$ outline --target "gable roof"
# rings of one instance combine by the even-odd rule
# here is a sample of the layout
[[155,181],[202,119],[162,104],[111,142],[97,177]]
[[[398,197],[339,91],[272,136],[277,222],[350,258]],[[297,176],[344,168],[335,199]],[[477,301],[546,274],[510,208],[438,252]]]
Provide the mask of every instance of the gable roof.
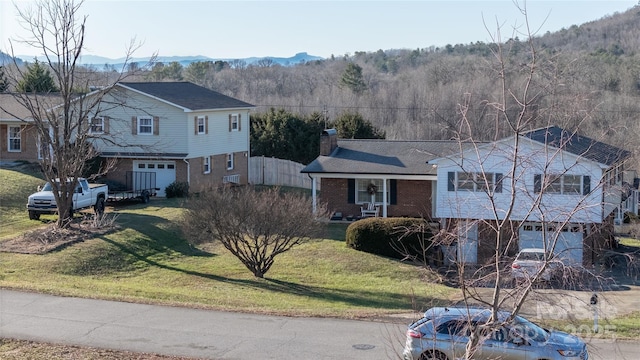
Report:
[[190,111],[199,110],[246,108],[252,108],[256,106],[250,104],[189,82],[120,82],[119,85],[134,91],[146,94]]
[[339,139],[337,148],[328,156],[320,156],[300,171],[304,173],[372,174],[415,175],[436,175],[436,170],[432,165],[426,163],[431,159],[459,150],[459,144],[455,141],[412,141],[357,139]]
[[620,162],[630,157],[631,152],[616,147],[563,129],[556,126],[549,126],[524,133],[523,136],[540,143],[558,148],[578,156],[609,166]]
[[32,120],[32,114],[16,96],[22,97],[23,96],[28,96],[31,101],[39,101],[42,108],[48,109],[51,105],[57,103],[61,98],[58,94],[54,93],[50,94],[22,94],[18,95],[10,93],[0,93],[0,121],[28,121]]

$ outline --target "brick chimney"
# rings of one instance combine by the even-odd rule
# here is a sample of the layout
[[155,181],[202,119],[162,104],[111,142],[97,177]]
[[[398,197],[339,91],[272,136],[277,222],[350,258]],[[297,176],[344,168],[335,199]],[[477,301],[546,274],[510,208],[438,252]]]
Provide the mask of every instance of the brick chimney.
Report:
[[320,156],[327,156],[331,154],[337,147],[337,131],[334,129],[326,129],[321,133],[320,144]]

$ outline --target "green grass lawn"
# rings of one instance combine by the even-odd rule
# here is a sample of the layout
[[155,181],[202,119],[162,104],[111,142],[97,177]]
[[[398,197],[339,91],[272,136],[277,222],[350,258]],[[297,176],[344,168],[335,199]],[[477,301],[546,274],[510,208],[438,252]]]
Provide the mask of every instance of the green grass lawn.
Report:
[[27,198],[29,194],[37,191],[37,187],[44,184],[41,175],[34,167],[28,166],[22,166],[17,169],[0,169],[0,210],[0,240],[17,236],[26,230],[34,229],[34,223],[28,219],[26,208]]
[[[45,255],[0,254],[0,287],[63,295],[266,313],[354,318],[373,317],[415,309],[422,310],[436,304],[445,304],[454,290],[432,282],[431,273],[418,267],[347,248],[344,242],[345,224],[328,224],[327,238],[310,242],[278,257],[265,279],[257,279],[234,257],[218,244],[194,248],[183,238],[176,224],[182,214],[181,199],[154,199],[149,205],[137,204],[107,209],[118,216],[119,230]],[[7,217],[2,217],[3,228],[10,228],[2,239],[6,239],[43,224],[38,221],[28,221],[24,205],[26,198],[41,181],[29,175],[0,169],[0,177],[14,184],[11,201],[4,202],[7,189],[0,190],[3,210],[9,208],[13,221],[4,227]]]
[[[421,311],[432,306],[448,304],[460,291],[438,284],[430,271],[394,260],[356,251],[345,246],[344,240],[346,224],[328,224],[326,238],[312,241],[278,257],[264,279],[255,278],[239,261],[218,244],[195,248],[183,237],[176,224],[182,215],[182,199],[153,199],[151,203],[109,207],[107,213],[117,215],[118,230],[44,255],[31,255],[0,253],[0,287],[72,296],[228,310],[299,316],[320,316],[350,318],[370,318],[415,310]],[[0,178],[6,186],[0,188],[0,223],[2,230],[1,242],[45,223],[28,220],[24,204],[28,195],[42,181],[32,174],[0,168]],[[639,337],[640,315],[635,313],[618,319],[607,319],[620,337]],[[567,325],[562,323],[548,325]]]

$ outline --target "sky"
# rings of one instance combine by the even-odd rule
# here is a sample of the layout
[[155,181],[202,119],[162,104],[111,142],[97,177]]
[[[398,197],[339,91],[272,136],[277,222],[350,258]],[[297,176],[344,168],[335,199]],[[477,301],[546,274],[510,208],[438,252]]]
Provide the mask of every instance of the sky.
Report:
[[[206,56],[216,59],[238,59],[252,57],[290,57],[302,51],[323,58],[353,54],[357,51],[373,52],[378,50],[426,48],[432,46],[440,47],[450,44],[466,44],[479,41],[490,42],[499,29],[504,40],[517,35],[523,40],[525,18],[511,0],[449,0],[377,1],[373,0],[339,1],[309,1],[299,0],[277,1],[206,0],[192,1],[168,0],[85,0],[80,13],[87,15],[86,26],[85,54],[117,59],[123,57],[128,44],[134,39],[144,44],[135,52],[134,57],[147,57],[156,52],[161,56]],[[530,28],[539,35],[598,19],[633,7],[639,1],[608,0],[565,0],[557,1],[530,0],[518,2],[526,5]],[[10,39],[15,55],[38,56],[39,51],[18,41],[30,35],[21,26],[15,7],[23,8],[34,5],[32,0],[0,0],[0,50],[10,54]]]

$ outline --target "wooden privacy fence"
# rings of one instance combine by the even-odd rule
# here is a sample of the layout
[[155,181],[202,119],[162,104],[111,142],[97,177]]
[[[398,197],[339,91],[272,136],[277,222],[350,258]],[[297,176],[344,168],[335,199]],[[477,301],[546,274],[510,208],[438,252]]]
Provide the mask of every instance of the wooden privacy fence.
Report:
[[[249,160],[250,183],[255,184],[265,185],[288,186],[302,188],[311,189],[312,185],[312,179],[306,174],[300,173],[305,165],[288,160],[265,157],[251,157]],[[319,190],[319,182],[318,187]]]

